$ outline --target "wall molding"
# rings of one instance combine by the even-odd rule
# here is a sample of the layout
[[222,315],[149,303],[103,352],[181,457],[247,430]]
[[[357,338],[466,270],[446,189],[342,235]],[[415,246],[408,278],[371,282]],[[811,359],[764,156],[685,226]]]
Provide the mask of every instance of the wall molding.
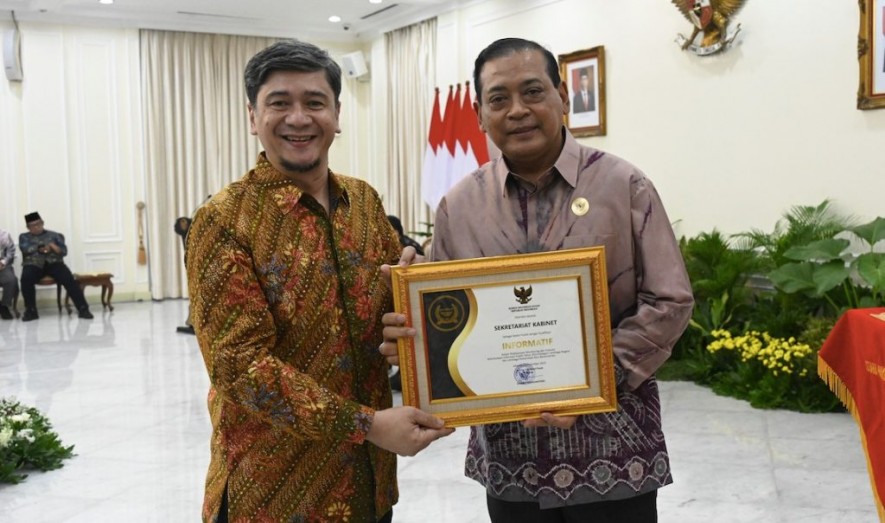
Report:
[[[121,186],[119,173],[123,172],[120,158],[119,127],[120,117],[117,80],[119,73],[116,66],[118,61],[114,39],[108,36],[89,35],[85,36],[75,35],[74,39],[73,63],[78,70],[104,74],[80,75],[73,84],[72,105],[76,127],[75,136],[78,143],[77,177],[80,181],[80,221],[84,233],[82,243],[118,243],[124,241],[122,226],[124,221],[121,211]],[[109,204],[110,216],[98,221],[93,209],[103,208]],[[97,108],[90,107],[90,102],[96,95],[105,98],[107,103]],[[100,80],[103,85],[101,93],[87,83]],[[101,114],[95,114],[95,110],[102,110]]]

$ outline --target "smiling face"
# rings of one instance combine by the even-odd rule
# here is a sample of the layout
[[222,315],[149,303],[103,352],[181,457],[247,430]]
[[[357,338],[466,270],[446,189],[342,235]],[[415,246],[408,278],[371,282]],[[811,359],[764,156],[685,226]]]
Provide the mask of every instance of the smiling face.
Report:
[[522,50],[486,62],[480,72],[482,91],[475,107],[482,128],[502,152],[514,172],[531,179],[539,176],[554,164],[560,153],[563,143],[563,116],[568,110],[568,94],[564,81],[556,88],[547,72],[544,56],[537,50]]
[[268,75],[258,91],[255,104],[249,104],[249,116],[252,135],[257,135],[263,146],[268,160],[276,169],[296,180],[307,179],[312,176],[325,176],[328,170],[328,151],[339,128],[339,116],[340,108],[324,71],[307,72],[291,71],[274,71]]

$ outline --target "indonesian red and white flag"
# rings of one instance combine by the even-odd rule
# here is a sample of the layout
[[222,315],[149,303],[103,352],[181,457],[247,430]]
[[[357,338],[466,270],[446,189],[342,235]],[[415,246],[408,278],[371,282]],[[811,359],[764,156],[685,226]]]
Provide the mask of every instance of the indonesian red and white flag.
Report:
[[481,166],[490,160],[488,145],[485,133],[481,129],[476,113],[473,108],[469,98],[469,83],[467,81],[468,93],[465,97],[464,110],[463,114],[464,118],[467,122],[468,132],[468,141],[478,166]]
[[479,165],[471,147],[470,139],[472,132],[472,127],[477,125],[470,98],[469,82],[465,86],[462,102],[457,109],[458,113],[455,135],[456,142],[454,158],[450,178],[449,187],[454,186],[461,178],[477,169]]
[[[435,208],[433,183],[438,167],[440,152],[444,139],[444,130],[440,107],[439,92],[439,88],[436,88],[434,104],[433,105],[426,149],[422,170],[422,199],[432,207]],[[448,96],[451,97],[451,91]]]
[[451,173],[455,155],[456,143],[456,120],[458,115],[460,102],[460,85],[457,94],[453,90],[453,86],[450,86],[442,121],[442,141],[437,149],[434,167],[423,181],[422,194],[426,202],[434,211],[442,198],[451,186]]
[[[454,93],[450,87],[442,123],[435,127],[439,99],[437,90],[437,98],[434,105],[422,178],[422,197],[429,206],[435,210],[443,196],[462,178],[471,173],[489,160],[489,152],[486,137],[479,125],[471,100],[469,89],[469,82],[466,82],[463,97],[460,83]],[[430,153],[433,144],[434,156]],[[441,127],[441,132],[436,134]]]

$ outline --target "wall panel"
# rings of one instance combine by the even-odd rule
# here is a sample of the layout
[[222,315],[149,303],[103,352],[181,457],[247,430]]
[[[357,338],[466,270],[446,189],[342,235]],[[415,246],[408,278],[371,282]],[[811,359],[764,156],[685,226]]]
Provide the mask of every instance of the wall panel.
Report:
[[68,237],[72,236],[72,222],[70,166],[68,143],[67,104],[65,96],[64,49],[64,36],[59,28],[46,28],[30,32],[23,37],[22,56],[24,75],[21,103],[22,119],[21,134],[23,142],[22,163],[24,178],[24,194],[20,195],[26,204],[26,212],[39,211],[46,223],[47,228],[61,232]]
[[120,150],[117,138],[119,121],[117,78],[121,75],[116,68],[114,40],[109,36],[104,37],[75,35],[72,39],[71,52],[67,61],[71,75],[71,87],[70,94],[72,110],[71,127],[71,157],[75,159],[72,175],[77,181],[73,194],[78,204],[77,217],[86,235],[82,240],[86,243],[111,242],[119,246],[123,239],[123,229],[120,157]]

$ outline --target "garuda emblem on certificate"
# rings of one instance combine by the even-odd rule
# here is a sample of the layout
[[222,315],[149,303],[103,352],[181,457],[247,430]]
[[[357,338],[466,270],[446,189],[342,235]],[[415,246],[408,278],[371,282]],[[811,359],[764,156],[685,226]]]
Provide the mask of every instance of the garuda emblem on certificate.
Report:
[[518,288],[514,286],[514,294],[517,300],[520,304],[524,305],[530,302],[532,298],[531,297],[533,291],[530,285],[527,290],[524,286]]

